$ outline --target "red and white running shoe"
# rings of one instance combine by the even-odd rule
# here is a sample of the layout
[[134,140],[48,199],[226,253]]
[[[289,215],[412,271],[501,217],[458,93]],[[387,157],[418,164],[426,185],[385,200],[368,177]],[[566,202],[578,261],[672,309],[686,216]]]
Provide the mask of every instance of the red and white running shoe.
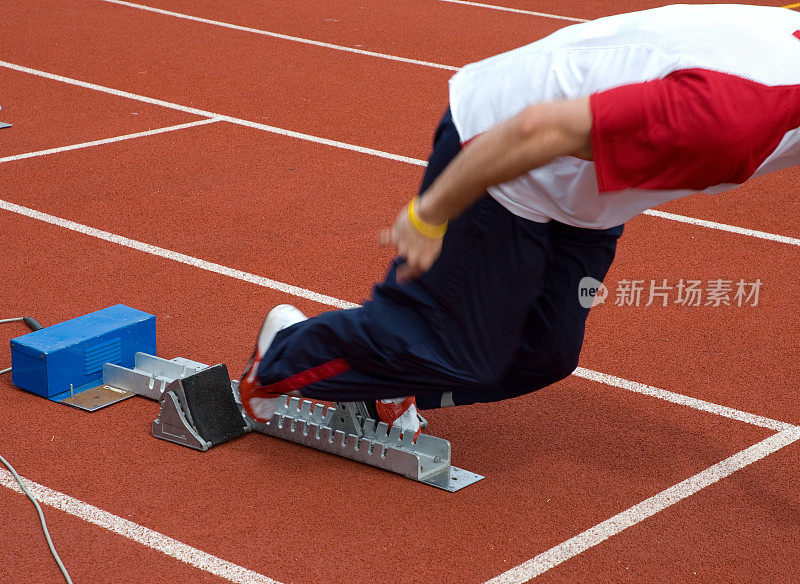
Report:
[[421,425],[416,406],[416,401],[414,396],[376,400],[375,406],[379,419],[391,426],[399,426],[401,430],[401,436],[407,432],[413,432],[414,436],[414,441],[416,441],[421,431]]
[[285,403],[286,396],[268,391],[261,385],[257,377],[257,371],[261,360],[279,331],[307,318],[301,311],[290,305],[283,304],[275,307],[268,313],[261,327],[253,353],[239,383],[239,390],[242,404],[248,416],[259,422],[268,422],[278,407]]

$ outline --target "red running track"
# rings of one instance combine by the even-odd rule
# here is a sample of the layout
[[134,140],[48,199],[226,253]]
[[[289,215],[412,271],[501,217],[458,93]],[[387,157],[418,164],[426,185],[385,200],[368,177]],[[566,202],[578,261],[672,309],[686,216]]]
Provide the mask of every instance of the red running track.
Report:
[[[403,581],[483,583],[774,434],[771,430],[576,377],[512,402],[430,412],[432,431],[452,441],[456,464],[488,477],[453,496],[374,469],[254,434],[202,454],[154,440],[148,432],[158,406],[136,398],[90,415],[15,390],[4,375],[0,451],[26,478],[243,568],[283,583]],[[223,122],[2,163],[4,202],[352,302],[364,299],[390,258],[374,241],[414,190],[421,167]],[[105,2],[39,1],[1,8],[0,60],[197,109],[420,159],[426,155],[433,125],[445,104],[448,70],[298,43]],[[787,423],[800,419],[794,388],[800,367],[788,357],[796,346],[798,246],[642,216],[629,224],[609,280],[760,279],[763,284],[758,307],[603,306],[593,311],[581,366]],[[234,375],[241,369],[264,311],[278,302],[292,302],[311,315],[328,306],[82,234],[10,211],[0,210],[2,317],[30,314],[49,325],[120,301],[158,315],[159,354],[227,364]],[[798,445],[793,443],[541,574],[543,582],[791,582],[796,571],[797,487],[788,469],[798,466]],[[386,3],[237,3],[233,6],[163,0],[151,6],[233,24],[453,66],[539,38],[570,22],[432,0],[390,5]],[[0,134],[0,158],[196,121],[199,116],[1,67],[3,119],[16,125]],[[45,507],[56,544],[76,582],[229,581],[65,512]],[[797,238],[797,171],[786,171],[722,196],[685,199],[664,210]],[[3,523],[1,582],[58,581],[32,509],[22,495],[0,488]],[[635,7],[631,5],[540,5],[517,7],[586,19]],[[5,324],[12,337],[25,329]]]

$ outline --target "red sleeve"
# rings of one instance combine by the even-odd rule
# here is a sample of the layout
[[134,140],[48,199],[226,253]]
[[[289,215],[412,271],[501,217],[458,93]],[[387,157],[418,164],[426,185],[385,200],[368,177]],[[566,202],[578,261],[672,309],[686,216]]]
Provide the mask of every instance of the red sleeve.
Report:
[[662,190],[701,190],[723,183],[744,183],[777,147],[786,132],[800,126],[800,85],[767,86],[733,75],[701,69],[688,69],[674,72],[662,79],[623,86],[593,94],[590,99],[593,120],[591,138],[599,190],[605,192],[632,188]]

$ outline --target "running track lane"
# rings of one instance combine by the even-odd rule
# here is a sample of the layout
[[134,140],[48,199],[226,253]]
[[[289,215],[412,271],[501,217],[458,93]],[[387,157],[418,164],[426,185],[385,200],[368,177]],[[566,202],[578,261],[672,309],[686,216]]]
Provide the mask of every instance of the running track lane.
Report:
[[[213,584],[228,584],[227,580],[202,573],[195,568],[172,559],[157,551],[121,537],[113,535],[101,528],[92,526],[83,520],[46,506],[42,506],[54,544],[74,582],[112,582],[116,584],[140,584],[159,581],[158,574],[166,575],[178,582],[193,582]],[[0,546],[3,554],[3,564],[0,568],[1,581],[19,584],[36,584],[44,582],[64,582],[63,577],[48,549],[35,509],[26,497],[0,485],[0,514],[3,518],[3,542]],[[53,441],[42,453],[63,452]],[[0,480],[8,473],[3,466],[0,472]],[[41,464],[43,458],[34,464]]]
[[[484,3],[470,0],[466,0],[465,5],[472,6],[474,10],[479,11],[475,18],[485,17],[488,12],[496,12],[496,9],[480,8],[477,4],[486,4],[497,7],[508,7],[514,9],[525,9],[554,14],[560,14],[589,19],[601,18],[609,15],[648,9],[665,5],[657,0],[616,0],[612,3],[591,0],[587,2],[582,2],[575,0],[490,0]],[[772,1],[757,0],[748,4],[771,6],[785,6],[785,1]],[[727,3],[702,0],[687,0],[684,4],[704,4]],[[433,0],[445,2],[459,2],[463,0]]]
[[[430,145],[430,130],[446,106],[449,71],[382,60],[269,38],[217,29],[203,24],[181,21],[104,3],[70,3],[36,0],[26,4],[0,7],[0,17],[8,30],[0,40],[0,52],[6,60],[199,108],[357,144],[424,157]],[[404,97],[387,108],[387,96]]]
[[[743,194],[744,202],[740,203],[731,200],[729,195],[713,197],[692,197],[685,201],[673,204],[678,206],[674,208],[703,218],[736,224],[743,219],[753,223],[752,227],[788,235],[797,234],[797,226],[789,219],[798,213],[798,203],[795,197],[786,196],[779,198],[771,195],[775,188],[792,190],[800,175],[800,170],[782,172],[773,177],[762,179],[760,190],[756,185],[745,187]],[[174,26],[179,28],[187,26],[192,27],[200,26],[232,39],[239,38],[240,35],[253,36],[248,34],[203,24],[203,25],[157,14],[150,14],[159,22],[163,20],[174,21]],[[424,134],[429,134],[439,111],[433,117],[434,121],[417,123],[414,128],[429,128]],[[416,144],[425,153],[430,136],[425,135],[423,140]],[[387,64],[385,60],[359,56],[366,61],[374,61],[378,67],[382,64]],[[141,11],[111,4],[110,7],[137,12]],[[431,103],[423,101],[419,111],[423,111]],[[336,50],[311,48],[340,55]],[[412,79],[414,68],[424,68],[417,65],[409,65]],[[332,67],[337,60],[333,58],[327,65]],[[279,41],[287,45],[297,45],[289,41]],[[415,86],[413,81],[410,77],[407,86]],[[665,209],[672,210],[673,206],[666,206]],[[226,110],[218,113],[231,113]],[[389,62],[390,66],[398,64]],[[275,39],[264,39],[271,42]]]
[[426,0],[412,0],[400,3],[389,3],[376,0],[315,0],[301,3],[290,1],[272,0],[268,2],[241,2],[231,6],[223,6],[215,2],[196,2],[189,0],[151,0],[118,5],[120,10],[145,10],[149,8],[175,13],[182,16],[163,15],[163,18],[202,18],[223,24],[255,29],[393,55],[414,58],[452,66],[460,66],[529,43],[573,22],[535,17],[529,15],[509,12],[493,12],[488,14],[473,7]]
[[14,127],[3,130],[0,136],[0,158],[76,143],[107,138],[116,135],[148,130],[196,120],[201,118],[181,112],[92,91],[75,88],[66,84],[14,71],[0,67],[0,86],[4,88],[1,105],[0,120],[12,123]]
[[[405,165],[381,162],[370,171],[383,178],[382,189],[358,194],[375,203],[354,213],[347,197],[335,197],[319,214],[316,192],[352,192],[367,175],[363,168],[358,178],[337,170],[352,164],[368,164],[376,159],[302,143],[302,159],[312,163],[299,168],[285,155],[290,141],[221,123],[97,147],[104,151],[79,150],[9,164],[5,172],[16,190],[11,201],[101,229],[354,302],[367,298],[371,283],[383,274],[389,256],[374,244],[380,226],[390,224],[396,205],[392,199],[410,179]],[[790,393],[782,390],[797,373],[797,365],[781,358],[783,348],[791,343],[797,320],[792,286],[797,277],[796,247],[645,217],[632,221],[620,245],[619,255],[607,280],[613,296],[606,306],[592,312],[583,360],[588,367],[667,388],[690,387],[697,397],[774,417],[800,418],[800,411]],[[680,279],[763,281],[758,306],[682,307],[674,305],[676,290],[672,290],[670,307],[646,306],[650,281],[666,279],[674,287]],[[626,278],[647,283],[639,307],[613,307],[618,282]],[[93,173],[106,178],[85,189],[84,177]],[[77,193],[70,201],[56,195],[64,190]],[[264,170],[274,179],[268,186],[262,186]],[[302,198],[292,188],[302,183]],[[317,168],[331,169],[331,174],[320,174]],[[763,367],[763,363],[780,363],[780,367]],[[260,159],[269,161],[267,167],[258,167]],[[401,174],[387,175],[387,167]],[[686,361],[685,354],[700,356]],[[344,176],[352,185],[338,182]]]
[[[643,582],[685,582],[788,583],[794,581],[800,567],[794,545],[800,535],[800,514],[797,503],[800,491],[795,474],[786,470],[797,468],[800,463],[800,448],[796,442],[782,450],[689,498],[667,511],[657,515],[570,560],[568,581],[573,584],[596,584],[599,574],[609,581],[621,584],[639,584]],[[561,584],[566,573],[555,569],[535,579],[536,584]],[[686,529],[686,525],[695,525],[694,529]]]
[[[376,569],[385,574],[398,573],[410,562],[442,582],[483,581],[590,526],[760,440],[766,431],[575,378],[556,388],[509,403],[437,412],[431,419],[437,432],[452,441],[458,464],[492,477],[452,497],[394,476],[261,436],[250,436],[201,454],[151,439],[148,424],[155,416],[156,404],[137,398],[91,415],[47,402],[9,387],[2,406],[11,422],[1,430],[0,442],[13,445],[10,455],[30,478],[231,561],[284,581],[314,582],[329,573],[329,581],[369,582]],[[44,225],[34,239],[16,241],[17,227],[3,235],[13,265],[27,259],[31,272],[38,274],[37,299],[27,301],[31,314],[59,299],[58,311],[77,315],[110,302],[124,302],[159,315],[160,346],[170,349],[166,356],[183,355],[209,362],[233,362],[251,341],[243,327],[256,306],[285,300],[283,296],[238,282],[205,273]],[[356,546],[346,531],[331,539],[329,510],[347,508],[363,519]],[[394,516],[406,507],[409,493],[419,506],[420,528],[395,524]],[[265,531],[286,544],[282,549],[268,549],[262,541]],[[61,450],[42,459],[51,437]],[[64,296],[64,287],[77,281],[81,293]],[[491,515],[474,513],[494,500]],[[536,470],[530,469],[530,449],[537,451]],[[404,494],[386,504],[381,500],[388,493]],[[20,276],[2,285],[20,289]],[[12,216],[15,225],[32,220]],[[214,526],[198,518],[214,516]],[[26,417],[11,415],[24,408]],[[23,443],[13,436],[30,436]],[[277,472],[281,482],[269,481]],[[101,450],[94,445],[103,436]]]

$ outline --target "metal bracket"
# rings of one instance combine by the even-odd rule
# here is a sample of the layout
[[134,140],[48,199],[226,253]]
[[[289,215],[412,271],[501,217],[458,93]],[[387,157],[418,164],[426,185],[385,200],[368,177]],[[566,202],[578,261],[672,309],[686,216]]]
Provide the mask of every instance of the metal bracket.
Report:
[[181,358],[168,360],[140,352],[136,352],[134,368],[130,369],[111,363],[105,363],[103,370],[103,383],[153,400],[159,401],[168,384],[173,381],[196,373],[209,367],[207,365]]
[[[249,430],[277,437],[400,474],[410,479],[454,492],[485,477],[451,465],[451,444],[446,440],[421,433],[415,442],[410,432],[402,436],[400,429],[371,419],[364,402],[339,402],[333,407],[297,398],[289,398],[280,405],[268,423],[259,423],[245,415],[239,395],[238,380],[231,381],[231,390]],[[161,402],[161,411],[152,426],[153,436],[200,450],[206,450],[213,445],[201,437],[191,417],[180,380],[208,368],[204,364],[180,358],[168,360],[137,352],[134,370],[107,363],[104,368],[103,383]]]
[[358,437],[362,437],[364,433],[361,421],[369,417],[362,402],[337,402],[328,422],[326,426],[330,427],[332,431],[340,431],[346,434],[352,434]]
[[201,437],[187,418],[188,411],[185,413],[180,401],[173,391],[167,390],[161,401],[161,409],[157,418],[152,422],[152,432],[155,437],[186,446],[201,451],[206,451],[212,446],[211,442],[206,441]]

